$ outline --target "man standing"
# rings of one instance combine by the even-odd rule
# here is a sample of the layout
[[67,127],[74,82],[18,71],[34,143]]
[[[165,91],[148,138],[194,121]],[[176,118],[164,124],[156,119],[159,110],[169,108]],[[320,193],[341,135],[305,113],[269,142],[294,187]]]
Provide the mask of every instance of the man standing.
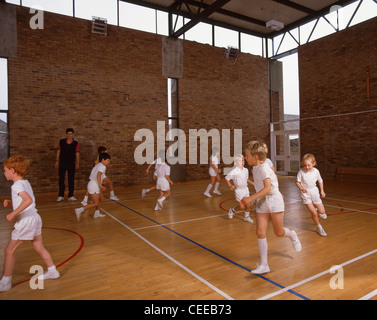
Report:
[[79,143],[73,139],[74,131],[71,127],[66,130],[66,138],[59,141],[59,143],[56,157],[55,168],[59,168],[59,191],[57,201],[61,201],[64,200],[65,184],[65,172],[68,171],[68,185],[69,191],[68,196],[68,200],[72,201],[77,200],[73,195],[74,191],[74,186],[75,170],[79,168]]

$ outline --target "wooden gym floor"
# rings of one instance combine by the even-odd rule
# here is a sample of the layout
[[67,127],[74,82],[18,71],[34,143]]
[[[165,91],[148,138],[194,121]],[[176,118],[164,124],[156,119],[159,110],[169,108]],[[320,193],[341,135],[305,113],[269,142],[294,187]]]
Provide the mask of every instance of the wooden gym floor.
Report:
[[[34,265],[41,265],[45,268],[41,259],[32,249],[30,242],[25,242],[18,250],[12,290],[0,294],[0,300],[14,299],[57,300],[63,299],[186,300],[220,300],[229,299],[244,300],[267,299],[279,300],[328,299],[350,300],[365,299],[377,300],[377,210],[376,185],[343,183],[325,180],[325,191],[327,196],[324,201],[329,219],[320,221],[328,234],[326,238],[317,234],[309,213],[300,200],[294,177],[280,177],[280,189],[284,196],[286,205],[285,226],[296,230],[302,244],[302,252],[296,254],[289,239],[275,237],[271,225],[268,232],[269,260],[271,272],[262,276],[251,275],[250,271],[260,262],[255,233],[255,223],[244,222],[240,213],[229,221],[227,214],[228,209],[236,204],[233,191],[228,190],[224,179],[219,187],[223,195],[206,198],[203,194],[209,180],[177,183],[172,187],[172,197],[165,201],[163,211],[153,211],[159,192],[153,191],[141,200],[141,186],[118,187],[115,194],[121,199],[116,202],[106,198],[103,207],[104,218],[92,219],[93,211],[83,213],[81,220],[77,222],[74,211],[83,197],[84,191],[76,191],[77,202],[56,202],[56,194],[36,194],[38,211],[44,222],[43,234],[44,242],[61,274],[60,279],[44,281],[42,289],[31,289],[30,268]],[[9,241],[12,225],[6,222],[5,215],[10,209],[0,207],[0,276],[3,272],[4,249]],[[343,267],[330,274],[330,268],[335,265]],[[255,219],[255,211],[250,215]]]

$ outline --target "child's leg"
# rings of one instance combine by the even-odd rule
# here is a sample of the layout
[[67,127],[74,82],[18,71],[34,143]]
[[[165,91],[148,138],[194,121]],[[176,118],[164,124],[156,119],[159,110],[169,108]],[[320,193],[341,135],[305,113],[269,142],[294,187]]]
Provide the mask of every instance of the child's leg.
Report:
[[220,190],[219,192],[218,188],[220,184],[221,178],[220,174],[217,174],[214,180],[215,180],[215,187],[213,192],[217,194],[221,195]]
[[245,208],[244,221],[252,223],[254,222],[250,217],[250,213],[251,203],[248,201],[246,201],[246,198],[244,198],[242,199],[240,204]]
[[271,213],[271,218],[274,229],[275,235],[279,237],[289,237],[292,241],[295,251],[300,252],[301,250],[301,244],[295,231],[284,227],[283,226],[284,211],[279,213]]
[[23,240],[13,240],[11,239],[8,245],[5,250],[5,258],[4,271],[3,276],[7,277],[11,277],[13,273],[15,262],[15,255],[14,255],[16,250],[23,242]]
[[320,224],[319,222],[317,210],[315,208],[313,203],[308,203],[310,204],[306,204],[306,206],[312,215],[312,218],[314,222],[317,226]]
[[251,271],[252,273],[257,274],[261,274],[266,273],[270,271],[268,264],[268,257],[267,259],[268,251],[268,246],[266,236],[269,218],[270,215],[267,213],[257,213],[256,216],[257,224],[256,233],[258,241],[258,247],[260,254],[261,262],[259,266],[255,269]]
[[37,235],[32,242],[34,250],[40,255],[42,259],[45,263],[47,267],[52,267],[54,264],[50,254],[45,248],[43,244],[42,237],[42,235]]
[[93,217],[96,218],[105,217],[105,215],[100,213],[100,211],[104,198],[102,191],[98,194],[98,204],[97,204],[95,212]]
[[46,272],[42,275],[38,276],[38,279],[44,279],[42,280],[52,279],[56,279],[60,277],[60,273],[57,271],[50,254],[44,246],[43,243],[42,239],[42,235],[37,235],[32,242],[33,246],[35,250],[41,257],[47,266],[48,267],[47,272]]
[[327,217],[324,205],[322,204],[324,203],[320,203],[318,204],[314,204],[317,209],[317,211],[322,218],[326,219]]

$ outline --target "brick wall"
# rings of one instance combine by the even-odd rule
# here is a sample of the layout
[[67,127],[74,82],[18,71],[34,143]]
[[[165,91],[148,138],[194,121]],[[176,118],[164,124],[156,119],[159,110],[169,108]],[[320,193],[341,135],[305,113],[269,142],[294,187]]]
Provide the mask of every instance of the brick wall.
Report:
[[[301,121],[301,154],[312,153],[316,156],[319,168],[324,176],[334,176],[337,167],[343,166],[360,167],[377,167],[377,141],[375,137],[376,132],[377,112],[354,114],[343,116],[331,116],[342,114],[377,110],[377,17],[370,20],[329,36],[299,47],[300,107],[301,118],[316,118]],[[370,71],[370,99],[368,102],[366,95],[367,78],[366,71],[368,66]]]
[[[134,134],[138,129],[147,128],[156,133],[156,120],[167,121],[167,80],[161,73],[161,36],[109,25],[107,37],[91,34],[90,21],[44,12],[44,30],[32,30],[29,26],[30,15],[28,9],[17,7],[18,57],[8,59],[9,73],[9,107],[10,149],[11,155],[20,154],[27,156],[33,163],[28,177],[36,192],[56,192],[58,185],[57,171],[54,166],[58,140],[65,137],[65,129],[72,126],[75,130],[75,137],[81,144],[81,166],[76,175],[76,189],[85,189],[98,146],[103,145],[107,146],[112,157],[112,166],[107,172],[116,185],[143,184],[152,181],[143,174],[147,166],[137,165],[134,160],[134,150],[141,142],[134,141]],[[184,78],[179,79],[179,114],[180,126],[187,134],[189,129],[243,129],[243,141],[259,138],[269,141],[269,104],[267,59],[241,53],[237,63],[232,65],[224,58],[223,49],[192,42],[184,41]],[[191,165],[186,168],[186,179],[207,178],[208,166]]]

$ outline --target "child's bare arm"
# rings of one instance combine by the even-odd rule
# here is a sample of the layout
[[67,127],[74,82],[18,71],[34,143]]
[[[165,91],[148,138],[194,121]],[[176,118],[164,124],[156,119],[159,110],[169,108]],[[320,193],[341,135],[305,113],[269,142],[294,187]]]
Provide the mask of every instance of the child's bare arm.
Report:
[[[25,210],[25,209],[31,205],[33,201],[29,194],[25,191],[21,191],[18,195],[22,198],[22,202],[21,203],[18,207],[6,216],[7,221],[11,222],[16,216],[18,214]],[[9,199],[8,201],[10,201]]]

